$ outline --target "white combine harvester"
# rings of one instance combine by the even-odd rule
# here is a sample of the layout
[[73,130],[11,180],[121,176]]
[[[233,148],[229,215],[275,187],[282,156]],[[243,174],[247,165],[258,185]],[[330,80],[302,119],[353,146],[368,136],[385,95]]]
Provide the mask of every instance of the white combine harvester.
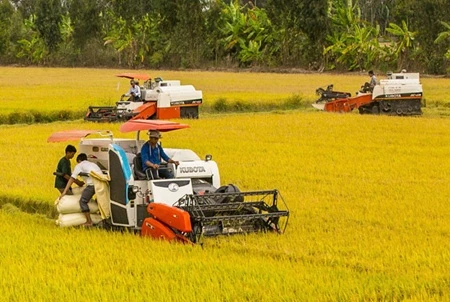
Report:
[[[221,186],[218,166],[211,156],[207,154],[203,160],[191,150],[164,148],[167,155],[181,164],[166,164],[167,168],[173,170],[174,179],[149,179],[143,171],[139,152],[144,141],[139,138],[140,131],[158,130],[164,132],[188,127],[188,125],[168,121],[154,120],[130,120],[120,127],[121,132],[137,132],[136,139],[127,139],[115,138],[110,131],[97,131],[81,130],[57,132],[49,137],[48,142],[55,142],[80,139],[79,152],[87,154],[90,161],[97,163],[108,177],[109,195],[102,203],[107,205],[104,211],[102,225],[111,228],[127,228],[139,232],[143,235],[162,239],[198,242],[202,235],[208,236],[265,231],[284,232],[288,221],[289,213],[280,193],[276,190],[241,192],[233,185]],[[91,137],[96,134],[99,138]]]
[[329,85],[327,89],[319,88],[315,91],[320,97],[312,106],[318,109],[331,112],[349,112],[357,108],[361,114],[403,115],[422,115],[421,104],[423,92],[419,77],[419,73],[409,73],[403,72],[389,74],[387,79],[380,80],[380,84],[375,86],[371,92],[370,87],[367,82],[358,93],[353,98],[349,92],[341,92],[333,90],[333,85]]
[[196,89],[191,85],[181,85],[180,80],[163,80],[160,78],[151,79],[147,74],[123,73],[116,76],[142,82],[144,83],[140,85],[141,91],[141,98],[137,100],[124,100],[123,97],[120,101],[116,102],[116,106],[89,106],[89,107],[84,119],[88,121],[103,122],[124,121],[132,119],[166,119],[189,118],[197,119],[199,116],[199,107],[202,103],[202,91]]

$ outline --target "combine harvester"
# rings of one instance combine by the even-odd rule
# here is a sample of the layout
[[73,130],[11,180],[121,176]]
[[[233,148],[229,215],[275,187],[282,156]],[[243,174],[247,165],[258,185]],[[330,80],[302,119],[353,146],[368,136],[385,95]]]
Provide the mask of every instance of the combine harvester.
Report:
[[315,91],[320,97],[312,106],[318,109],[331,112],[350,112],[354,109],[358,109],[360,114],[405,115],[422,115],[421,106],[423,92],[418,73],[397,73],[389,74],[387,79],[382,79],[379,85],[376,85],[371,92],[370,87],[367,82],[358,93],[353,97],[347,92],[333,91],[333,85],[329,85],[327,89],[319,88]]
[[120,101],[116,102],[116,106],[89,106],[88,110],[84,118],[86,121],[105,122],[124,121],[132,119],[165,119],[188,118],[198,119],[199,115],[199,107],[202,103],[202,91],[197,90],[191,85],[181,85],[179,80],[173,80],[165,81],[160,78],[155,78],[154,81],[147,75],[143,74],[126,73],[116,75],[119,77],[137,81],[139,86],[139,80],[144,81],[143,85],[140,85],[141,91],[141,98],[136,101],[124,100],[122,96]]
[[[233,185],[221,186],[218,166],[209,154],[202,160],[192,150],[164,148],[170,158],[179,161],[180,165],[166,164],[166,168],[171,169],[174,174],[174,179],[150,179],[141,169],[142,165],[139,151],[145,141],[140,139],[140,131],[158,130],[162,132],[186,128],[190,126],[169,121],[155,120],[131,120],[121,125],[120,132],[137,132],[136,139],[128,139],[114,138],[110,131],[82,130],[56,132],[49,137],[48,141],[53,142],[80,139],[78,151],[87,154],[90,161],[97,163],[104,171],[109,193],[106,199],[97,193],[98,206],[101,210],[103,220],[99,225],[111,229],[130,229],[143,235],[161,239],[198,243],[202,236],[209,236],[266,231],[283,233],[288,223],[289,211],[280,193],[276,190],[241,192]],[[91,138],[95,133],[100,138]]]

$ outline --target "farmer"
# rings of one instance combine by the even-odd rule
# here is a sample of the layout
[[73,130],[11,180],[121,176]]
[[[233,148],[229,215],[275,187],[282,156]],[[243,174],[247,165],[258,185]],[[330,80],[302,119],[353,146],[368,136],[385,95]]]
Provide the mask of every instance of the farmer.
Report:
[[122,97],[129,96],[128,102],[129,101],[139,101],[141,97],[141,93],[139,85],[138,86],[134,80],[131,80],[130,83],[131,86],[128,92],[127,93],[122,95]]
[[[65,151],[65,156],[60,159],[57,166],[56,171],[55,183],[54,187],[61,193],[63,192],[66,187],[72,173],[71,168],[71,163],[70,161],[74,156],[77,151],[73,145],[67,145]],[[84,185],[84,182],[77,179],[74,182],[81,187]],[[73,195],[72,188],[71,190],[71,186],[67,192],[67,195]]]
[[368,73],[368,74],[370,77],[371,78],[369,83],[371,91],[373,91],[374,87],[378,84],[376,76],[375,76],[373,71],[371,69]]
[[81,175],[86,183],[86,187],[83,191],[81,195],[80,201],[80,207],[82,212],[86,217],[86,223],[82,225],[88,227],[93,225],[90,214],[90,210],[88,204],[91,199],[95,193],[95,190],[92,178],[89,176],[84,176],[87,175],[92,171],[98,174],[102,174],[102,172],[98,165],[87,160],[87,155],[84,153],[80,153],[77,157],[77,163],[71,176],[64,190],[61,194],[59,198],[60,200],[68,191],[73,182],[75,182],[80,173],[86,174],[85,175]]
[[157,143],[161,137],[160,132],[156,130],[149,130],[149,140],[143,145],[141,150],[142,164],[143,170],[146,174],[149,179],[168,178],[173,178],[174,176],[171,170],[166,168],[162,170],[160,167],[162,158],[168,163],[173,163],[177,166],[179,165],[179,161],[176,161],[168,157],[164,151],[160,143]]
[[367,93],[371,93],[376,85],[378,84],[377,79],[372,70],[371,69],[368,73],[368,74],[370,77],[370,81],[365,83],[361,88],[360,92]]

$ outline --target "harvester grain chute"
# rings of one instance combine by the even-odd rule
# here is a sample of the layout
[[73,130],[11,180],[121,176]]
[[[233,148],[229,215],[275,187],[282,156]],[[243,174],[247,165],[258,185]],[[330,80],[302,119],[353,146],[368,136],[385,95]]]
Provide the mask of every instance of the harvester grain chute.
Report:
[[[47,141],[61,141],[80,137],[79,151],[88,155],[89,160],[103,167],[109,178],[107,182],[110,192],[107,202],[102,201],[97,204],[107,204],[108,208],[100,225],[108,228],[131,229],[143,235],[161,239],[195,243],[200,242],[203,236],[211,236],[268,231],[282,234],[287,227],[289,212],[279,190],[265,190],[242,192],[232,184],[221,186],[219,170],[216,163],[209,154],[202,160],[192,150],[163,148],[169,157],[179,161],[179,165],[166,164],[167,168],[172,170],[174,179],[150,179],[140,170],[141,164],[139,151],[144,141],[139,138],[141,131],[158,130],[163,132],[186,128],[188,125],[159,120],[131,120],[121,125],[121,132],[136,132],[136,139],[127,139],[115,138],[110,131],[83,130],[56,132]],[[90,138],[99,133],[101,138]]]
[[[151,79],[148,75],[144,74],[130,73],[117,74],[117,77],[130,79],[136,82],[140,87],[141,97],[136,99],[122,96],[115,106],[89,106],[84,119],[88,121],[103,122],[126,121],[132,119],[161,119],[192,118],[197,119],[199,116],[199,107],[202,103],[202,91],[197,90],[191,85],[181,85],[180,80],[164,80],[160,78]],[[143,82],[141,86],[139,81]]]
[[402,73],[389,74],[388,79],[382,79],[379,85],[374,86],[372,91],[367,83],[361,87],[361,90],[352,98],[351,93],[334,91],[333,85],[329,85],[327,89],[317,88],[316,93],[321,97],[312,105],[318,109],[331,112],[350,112],[354,109],[358,109],[360,114],[402,115],[422,115],[421,107],[423,92],[418,73]]

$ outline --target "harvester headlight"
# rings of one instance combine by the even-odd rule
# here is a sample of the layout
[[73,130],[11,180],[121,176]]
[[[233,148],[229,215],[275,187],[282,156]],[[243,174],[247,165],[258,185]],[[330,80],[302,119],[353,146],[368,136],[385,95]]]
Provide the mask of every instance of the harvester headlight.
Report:
[[209,161],[212,160],[212,155],[209,154],[205,156],[205,161]]

